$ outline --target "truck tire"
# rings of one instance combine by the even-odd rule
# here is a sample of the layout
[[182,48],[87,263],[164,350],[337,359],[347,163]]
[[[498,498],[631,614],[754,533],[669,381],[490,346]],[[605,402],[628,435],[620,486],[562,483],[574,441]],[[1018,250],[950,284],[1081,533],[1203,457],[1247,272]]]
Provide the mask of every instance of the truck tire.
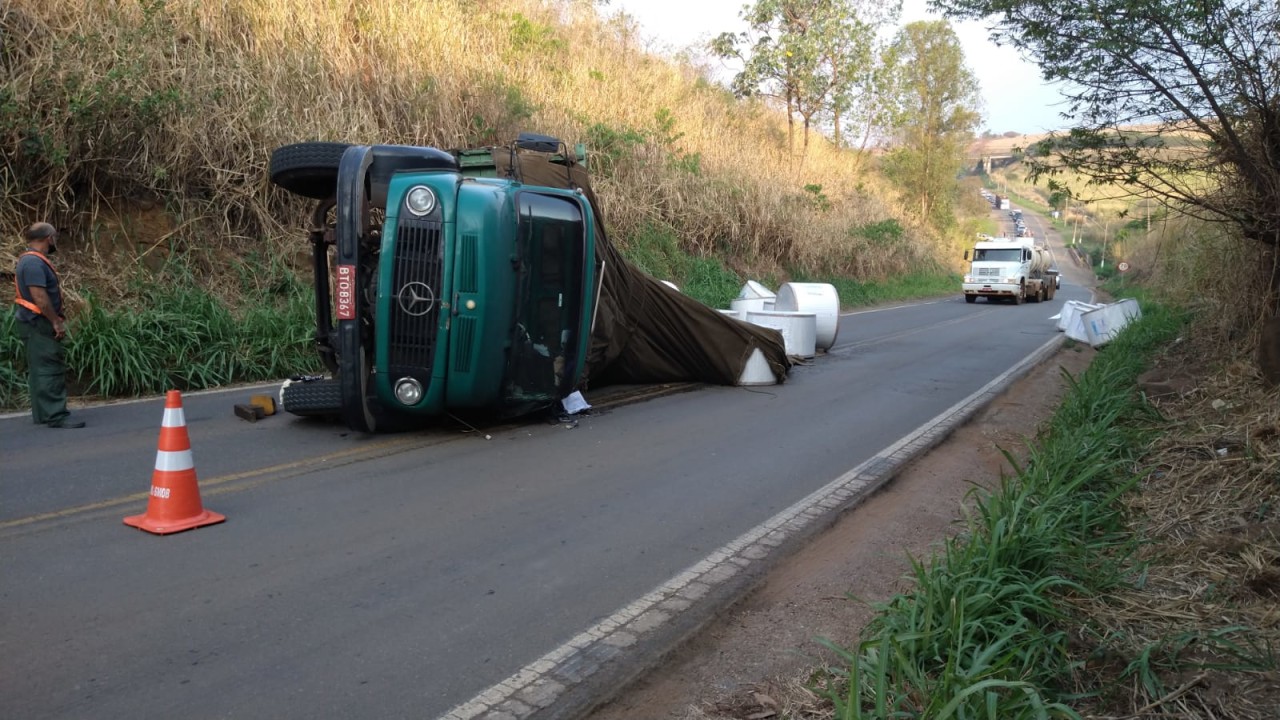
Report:
[[1026,290],[1025,283],[1023,283],[1014,297],[1014,305],[1022,305],[1026,300]]
[[342,399],[340,386],[336,380],[323,379],[308,381],[287,381],[282,387],[280,393],[282,409],[292,414],[307,417],[323,416],[335,417],[340,414]]
[[278,147],[271,155],[269,173],[272,182],[290,192],[308,198],[320,200],[327,199],[335,194],[339,163],[344,152],[351,145],[339,142],[302,142]]
[[965,295],[965,301],[970,304],[976,303],[977,299],[977,295]]

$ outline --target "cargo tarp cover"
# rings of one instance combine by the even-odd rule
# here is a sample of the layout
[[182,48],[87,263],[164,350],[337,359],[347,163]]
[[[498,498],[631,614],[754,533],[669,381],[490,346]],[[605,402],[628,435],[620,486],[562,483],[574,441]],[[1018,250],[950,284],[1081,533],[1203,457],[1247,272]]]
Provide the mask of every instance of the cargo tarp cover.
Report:
[[596,223],[596,263],[603,262],[602,285],[587,363],[587,381],[599,384],[621,384],[693,381],[731,385],[737,383],[750,356],[758,348],[769,364],[778,383],[783,382],[791,364],[780,331],[735,320],[659,282],[626,261],[608,240],[602,208],[593,193],[586,168],[579,164],[560,164],[547,154],[508,148],[493,148],[493,159],[498,175],[517,179],[526,184],[567,189],[580,189],[592,207]]

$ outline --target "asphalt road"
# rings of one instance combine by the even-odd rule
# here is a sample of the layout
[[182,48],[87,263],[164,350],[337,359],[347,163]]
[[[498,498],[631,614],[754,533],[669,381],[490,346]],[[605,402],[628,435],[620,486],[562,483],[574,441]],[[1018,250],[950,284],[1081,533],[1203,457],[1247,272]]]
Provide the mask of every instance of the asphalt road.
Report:
[[[485,429],[493,439],[455,426],[395,436],[362,436],[331,425],[284,416],[247,424],[231,413],[254,389],[188,395],[183,403],[205,507],[227,515],[226,523],[160,537],[123,526],[121,518],[145,509],[163,404],[161,399],[80,410],[84,430],[53,431],[13,416],[0,423],[0,716],[14,718],[199,717],[274,718],[439,717],[482,694],[667,583],[965,399],[1054,338],[1053,316],[1064,299],[1087,299],[1085,290],[1065,282],[1057,300],[1042,305],[965,304],[959,292],[947,298],[843,316],[835,347],[777,387],[708,387],[595,412],[571,427],[537,421]],[[608,660],[624,666],[630,648],[617,642]],[[532,712],[539,698],[523,697]]]

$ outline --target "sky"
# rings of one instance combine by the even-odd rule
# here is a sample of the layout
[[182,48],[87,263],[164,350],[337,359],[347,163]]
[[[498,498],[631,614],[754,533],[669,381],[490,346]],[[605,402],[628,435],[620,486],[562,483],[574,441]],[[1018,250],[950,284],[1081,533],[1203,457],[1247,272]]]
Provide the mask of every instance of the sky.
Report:
[[[952,23],[962,44],[967,64],[979,82],[984,103],[982,129],[998,133],[1013,131],[1030,134],[1063,128],[1065,123],[1058,115],[1064,108],[1061,96],[1055,88],[1042,80],[1039,69],[1008,46],[999,47],[988,40],[988,33],[981,22]],[[705,42],[725,31],[740,32],[746,27],[737,15],[747,0],[612,0],[603,10],[604,15],[622,10],[640,23],[642,37],[653,42],[652,48],[676,50]],[[942,17],[928,14],[925,0],[904,0],[901,24],[919,20],[936,20]]]

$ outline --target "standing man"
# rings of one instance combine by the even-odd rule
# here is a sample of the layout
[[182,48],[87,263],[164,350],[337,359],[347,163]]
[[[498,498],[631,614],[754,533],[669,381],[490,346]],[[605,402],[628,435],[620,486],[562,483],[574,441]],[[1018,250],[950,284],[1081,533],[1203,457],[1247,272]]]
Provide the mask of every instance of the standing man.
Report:
[[50,223],[38,222],[23,231],[28,250],[19,257],[15,278],[15,314],[17,331],[25,344],[28,367],[28,384],[34,422],[54,428],[82,428],[86,423],[71,420],[66,405],[66,369],[64,348],[62,342],[66,335],[62,296],[58,276],[48,258],[57,251],[58,232]]

